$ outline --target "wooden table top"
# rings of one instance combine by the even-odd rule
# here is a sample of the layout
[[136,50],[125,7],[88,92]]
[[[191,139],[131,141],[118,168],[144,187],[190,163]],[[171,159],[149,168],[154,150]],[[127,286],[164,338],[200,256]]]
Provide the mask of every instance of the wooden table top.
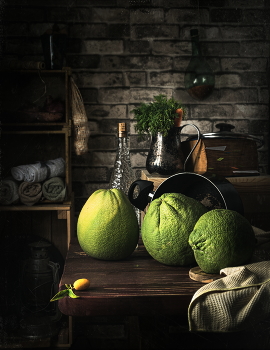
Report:
[[188,306],[194,294],[204,284],[194,281],[189,278],[189,271],[192,266],[182,267],[168,266],[160,263],[155,260],[149,255],[141,241],[133,253],[128,259],[120,261],[106,261],[94,259],[84,253],[75,239],[71,244],[68,252],[63,274],[60,283],[60,290],[65,288],[65,284],[73,284],[75,280],[82,278],[86,278],[91,281],[91,285],[89,289],[85,291],[73,291],[81,298],[75,299],[67,297],[60,299],[58,303],[60,311],[64,314],[71,316],[132,315],[146,315],[165,314],[169,315],[180,314],[187,314]]

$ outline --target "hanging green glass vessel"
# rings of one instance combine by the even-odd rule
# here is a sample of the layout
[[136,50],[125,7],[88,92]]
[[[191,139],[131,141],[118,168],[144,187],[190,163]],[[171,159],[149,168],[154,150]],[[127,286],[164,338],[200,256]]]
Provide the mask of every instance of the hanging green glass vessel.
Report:
[[185,87],[187,91],[191,97],[198,100],[202,100],[208,97],[212,92],[214,88],[215,84],[215,76],[211,68],[204,57],[202,55],[200,48],[199,37],[197,28],[190,31],[192,42],[192,57],[186,70],[184,79]]

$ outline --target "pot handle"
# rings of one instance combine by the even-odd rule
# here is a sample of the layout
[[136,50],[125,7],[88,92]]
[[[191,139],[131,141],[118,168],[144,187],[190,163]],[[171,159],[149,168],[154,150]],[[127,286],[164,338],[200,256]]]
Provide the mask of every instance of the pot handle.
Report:
[[191,155],[198,144],[201,138],[201,134],[200,131],[196,125],[192,124],[186,124],[181,127],[181,132],[182,130],[185,126],[192,126],[196,129],[198,138],[196,144],[195,144],[190,152],[186,158],[186,160],[185,160],[183,168],[185,173],[185,169],[186,163]]
[[[151,181],[143,180],[135,180],[130,186],[128,193],[128,197],[130,202],[137,208],[143,211],[149,202],[149,197],[148,197],[151,191],[153,191],[154,185],[155,184]],[[139,190],[138,196],[134,197],[134,191],[137,186]]]

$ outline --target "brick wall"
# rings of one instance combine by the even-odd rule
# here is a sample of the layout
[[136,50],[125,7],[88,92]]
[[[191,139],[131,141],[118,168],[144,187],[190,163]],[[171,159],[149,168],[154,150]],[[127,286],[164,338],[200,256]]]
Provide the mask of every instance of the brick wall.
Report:
[[[88,154],[80,157],[72,156],[73,179],[77,214],[91,193],[99,188],[108,188],[108,183],[115,156],[117,122],[126,121],[130,130],[131,159],[134,169],[138,170],[144,168],[150,141],[138,142],[134,127],[131,111],[138,103],[152,100],[153,96],[162,93],[180,100],[187,108],[186,122],[195,123],[203,133],[217,131],[214,126],[219,122],[227,122],[235,125],[235,132],[252,134],[263,138],[267,144],[259,152],[261,171],[266,173],[268,160],[269,112],[268,72],[270,29],[270,0],[94,0],[6,0],[3,7],[4,33],[3,48],[5,56],[28,60],[43,59],[39,36],[56,22],[61,27],[67,26],[70,34],[67,63],[72,69],[75,80],[83,96],[91,131]],[[198,27],[203,52],[216,75],[216,86],[212,95],[206,100],[200,102],[192,99],[184,89],[184,74],[191,55],[190,29]]]

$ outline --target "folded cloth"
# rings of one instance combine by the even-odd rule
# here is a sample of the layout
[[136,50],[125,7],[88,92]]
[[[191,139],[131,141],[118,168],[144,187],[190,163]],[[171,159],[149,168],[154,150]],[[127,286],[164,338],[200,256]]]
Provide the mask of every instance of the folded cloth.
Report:
[[34,164],[22,165],[11,168],[11,173],[14,179],[18,181],[33,182],[41,182],[47,179],[57,176],[65,176],[65,162],[63,158],[56,158],[58,159],[51,160],[44,162],[38,162]]
[[270,260],[260,261],[258,252],[264,251],[263,257],[267,257],[267,251],[269,248],[269,242],[270,232],[260,232],[258,236],[258,250],[255,249],[254,258],[253,263],[236,267],[228,267],[221,270],[220,273],[226,276],[201,287],[194,295],[190,303],[188,310],[189,331],[226,332],[239,331],[252,327],[270,318]]
[[19,192],[19,197],[22,203],[28,206],[31,206],[40,201],[40,200],[42,196],[42,186],[40,183],[34,182],[28,183],[30,182],[22,182],[19,187],[18,194]]
[[0,203],[3,205],[9,205],[16,202],[19,199],[18,188],[19,187],[17,181],[11,178],[9,178],[2,180],[0,183]]
[[42,186],[42,191],[45,198],[51,201],[62,201],[65,199],[66,191],[65,183],[61,177],[54,177],[50,179],[45,181]]

